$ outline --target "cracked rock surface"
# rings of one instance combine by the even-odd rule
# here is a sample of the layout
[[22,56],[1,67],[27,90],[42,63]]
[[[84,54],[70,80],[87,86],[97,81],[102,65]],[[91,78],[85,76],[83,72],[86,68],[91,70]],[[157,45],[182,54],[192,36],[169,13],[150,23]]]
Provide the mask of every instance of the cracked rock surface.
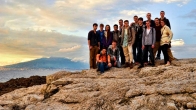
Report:
[[185,59],[181,60],[172,62],[172,66],[159,65],[159,62],[157,62],[156,67],[146,67],[139,70],[134,67],[134,69],[124,68],[113,68],[103,74],[98,75],[96,70],[84,70],[81,72],[69,73],[71,72],[62,71],[46,77],[47,83],[42,85],[26,88],[18,89],[12,92],[0,96],[0,110],[43,110],[192,110],[196,109],[196,59]]

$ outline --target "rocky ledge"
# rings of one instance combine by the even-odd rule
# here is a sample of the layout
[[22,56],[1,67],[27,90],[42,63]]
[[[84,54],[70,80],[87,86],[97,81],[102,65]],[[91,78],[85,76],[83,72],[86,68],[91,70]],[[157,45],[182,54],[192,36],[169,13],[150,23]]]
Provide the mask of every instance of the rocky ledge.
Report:
[[196,59],[183,59],[185,60],[174,61],[171,66],[158,65],[164,61],[157,62],[156,67],[146,67],[139,70],[135,65],[134,69],[124,68],[113,68],[101,75],[97,74],[96,70],[84,70],[81,72],[75,72],[73,73],[62,71],[46,77],[46,84],[40,85],[35,86],[27,88],[22,88],[0,96],[0,110],[67,110],[196,110]]

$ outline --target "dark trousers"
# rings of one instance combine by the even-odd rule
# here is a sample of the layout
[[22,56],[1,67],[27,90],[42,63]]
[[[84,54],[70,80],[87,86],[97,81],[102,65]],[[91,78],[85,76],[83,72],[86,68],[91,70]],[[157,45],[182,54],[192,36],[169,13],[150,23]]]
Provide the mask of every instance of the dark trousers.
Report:
[[160,57],[161,53],[161,49],[162,51],[161,47],[159,47],[157,55],[157,57]]
[[102,48],[103,50],[103,44],[100,44],[100,50],[98,52],[100,55]]
[[125,58],[122,46],[118,46],[118,47],[120,51],[121,60],[121,64],[125,64]]
[[104,71],[109,69],[109,68],[107,64],[108,63],[103,62],[99,62],[98,64],[97,62],[98,70],[102,73],[104,73]]
[[[141,64],[142,54],[142,42],[135,42],[133,46],[133,54],[134,62],[140,62]],[[137,54],[136,52],[137,49]]]
[[150,59],[152,64],[154,64],[154,58],[152,45],[145,45],[145,48],[143,49],[142,60],[141,65],[144,65],[145,60],[148,58],[148,51],[150,54]]
[[165,44],[161,46],[161,49],[163,53],[164,57],[164,62],[166,65],[168,60],[169,62],[169,58],[168,51],[169,45],[167,44]]
[[97,55],[99,50],[98,47],[99,46],[92,46],[92,48],[90,50],[90,69],[93,69],[91,68],[96,69],[97,68],[96,61],[96,55]]

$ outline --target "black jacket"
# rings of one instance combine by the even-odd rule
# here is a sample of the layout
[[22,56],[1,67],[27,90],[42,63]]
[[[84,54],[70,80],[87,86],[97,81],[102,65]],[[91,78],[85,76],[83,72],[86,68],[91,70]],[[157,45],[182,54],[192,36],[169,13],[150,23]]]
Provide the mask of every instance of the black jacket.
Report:
[[119,60],[119,58],[120,52],[118,47],[116,47],[115,51],[113,51],[112,46],[113,45],[110,45],[107,51],[107,55],[111,55],[109,56],[111,57],[115,56],[117,60],[118,62]]
[[[165,16],[164,18],[165,24],[171,29],[170,23],[169,18],[168,20]],[[161,20],[161,19],[162,18],[158,19]]]

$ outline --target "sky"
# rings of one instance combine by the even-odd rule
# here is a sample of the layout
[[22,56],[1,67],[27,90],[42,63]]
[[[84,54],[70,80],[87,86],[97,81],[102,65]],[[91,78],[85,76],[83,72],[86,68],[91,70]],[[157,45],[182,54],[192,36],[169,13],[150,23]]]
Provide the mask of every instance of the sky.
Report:
[[137,15],[144,18],[146,21],[146,15],[149,11],[152,15],[152,19],[160,16],[160,11],[164,10],[167,18],[170,20],[172,30],[174,34],[172,44],[172,50],[175,56],[181,58],[187,58],[196,56],[195,48],[196,44],[196,14],[195,0],[106,0],[108,1],[102,0],[0,0],[0,66],[33,60],[34,59],[46,57],[63,57],[71,59],[73,61],[89,62],[89,52],[87,42],[87,37],[88,33],[92,28],[93,23],[98,23],[109,24],[112,28],[114,24],[118,24],[118,19],[126,19],[133,23],[133,16]]

